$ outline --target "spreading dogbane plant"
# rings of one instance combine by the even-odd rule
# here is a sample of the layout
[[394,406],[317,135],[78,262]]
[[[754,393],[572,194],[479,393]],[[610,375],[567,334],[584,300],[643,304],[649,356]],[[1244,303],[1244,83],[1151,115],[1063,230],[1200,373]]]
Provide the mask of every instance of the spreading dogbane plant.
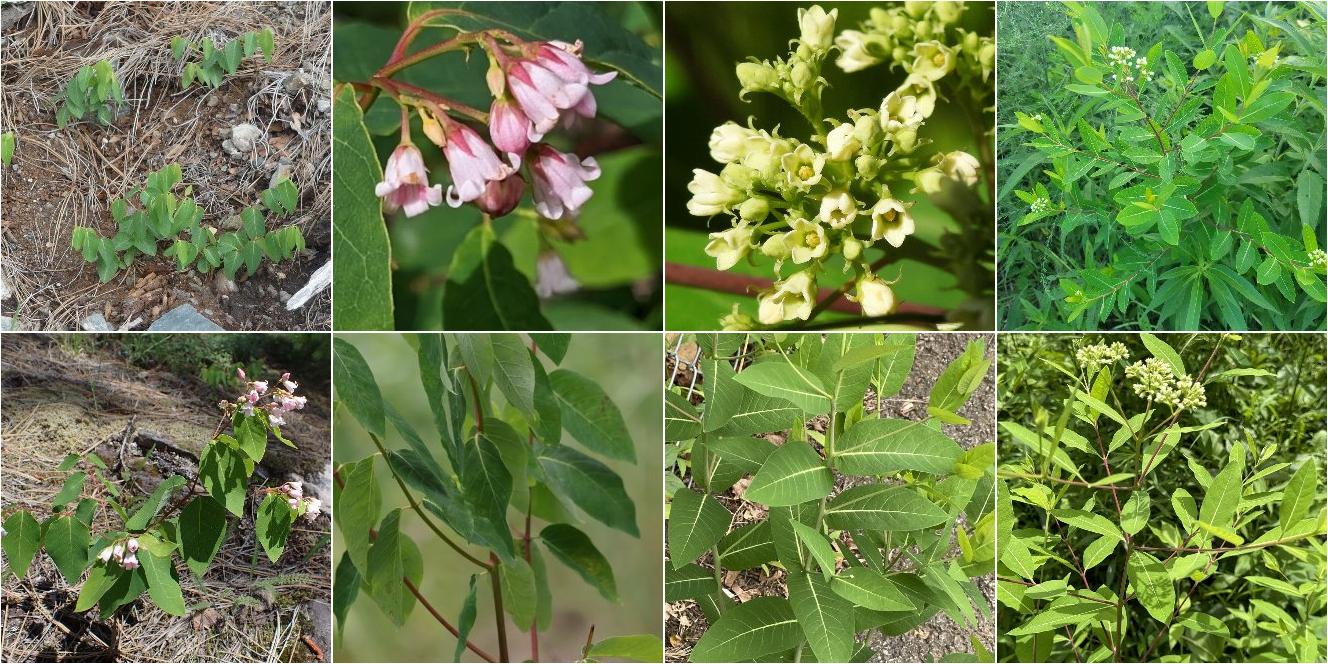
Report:
[[59,100],[59,106],[56,112],[57,125],[63,129],[71,120],[81,121],[90,114],[100,125],[111,125],[118,107],[126,102],[117,76],[110,62],[103,60],[92,66],[83,66],[67,84]]
[[196,81],[218,89],[227,75],[234,75],[244,59],[261,52],[265,62],[271,62],[275,49],[273,33],[269,27],[259,31],[249,31],[228,41],[223,45],[219,45],[211,38],[204,39],[197,45],[177,35],[170,42],[173,58],[183,62],[187,56],[198,50],[201,59],[197,62],[184,62],[181,74],[181,86],[187,89]]

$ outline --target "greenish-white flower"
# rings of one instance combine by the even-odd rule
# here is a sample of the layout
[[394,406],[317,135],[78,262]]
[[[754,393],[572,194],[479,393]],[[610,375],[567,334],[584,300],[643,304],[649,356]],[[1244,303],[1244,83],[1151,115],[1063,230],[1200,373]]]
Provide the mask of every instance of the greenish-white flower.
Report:
[[857,202],[847,190],[839,189],[826,194],[822,199],[819,210],[818,219],[836,229],[842,229],[853,222],[858,212]]
[[782,165],[786,181],[790,187],[801,190],[806,190],[822,181],[822,172],[827,156],[818,153],[806,144],[801,144],[783,156]]
[[794,319],[807,320],[814,306],[816,294],[816,281],[811,269],[798,272],[783,281],[777,281],[772,288],[762,291],[759,296],[758,318],[762,324],[771,325]]
[[883,198],[874,205],[871,212],[872,223],[871,230],[871,239],[874,241],[883,239],[892,246],[897,248],[901,246],[907,237],[915,232],[915,224],[905,205],[901,201],[891,198]]
[[911,129],[921,125],[926,118],[919,105],[917,97],[910,95],[904,95],[898,90],[889,93],[882,102],[879,115],[881,129],[887,133],[892,134],[904,129]]
[[931,0],[906,0],[904,3],[904,9],[907,14],[914,19],[918,19],[924,16],[927,12],[935,3]]
[[895,92],[902,96],[914,96],[917,111],[924,118],[930,117],[934,111],[937,95],[935,88],[931,80],[917,74],[910,74]]
[[790,251],[783,234],[775,234],[768,237],[762,244],[760,249],[762,254],[775,259],[780,262],[790,257]]
[[818,51],[826,51],[833,43],[834,27],[837,16],[837,8],[828,12],[818,5],[813,5],[812,7],[798,10],[798,19],[800,30],[800,40],[803,45]]
[[728,270],[745,257],[751,248],[754,230],[747,222],[742,222],[727,230],[708,234],[710,239],[705,248],[705,253],[716,259],[716,265],[718,270]]
[[835,62],[844,72],[856,72],[878,64],[882,62],[885,54],[889,53],[891,49],[888,38],[882,35],[870,34],[855,30],[846,30],[836,37],[835,44],[842,52]]
[[710,155],[717,162],[727,164],[739,160],[747,151],[748,142],[760,135],[755,131],[732,122],[726,122],[713,130],[709,142]]
[[753,318],[746,314],[740,312],[738,303],[733,303],[730,313],[720,318],[721,329],[724,331],[747,331],[752,330],[756,327],[757,323]]
[[799,218],[793,220],[788,231],[783,234],[783,241],[795,263],[800,264],[826,256],[829,248],[829,244],[824,227],[814,221]]
[[909,68],[910,74],[917,75],[930,81],[937,81],[953,70],[955,63],[955,54],[953,50],[938,41],[932,40],[915,44],[912,51],[913,60]]
[[850,263],[857,260],[861,256],[864,246],[863,242],[852,236],[848,236],[842,241],[841,248],[841,253],[846,261]]
[[944,156],[939,165],[942,171],[947,177],[961,182],[968,186],[973,186],[978,182],[981,165],[973,155],[962,151],[952,151]]
[[770,205],[768,200],[762,197],[753,197],[742,203],[738,208],[739,217],[746,221],[757,222],[763,221],[768,216],[770,209]]
[[932,4],[932,10],[933,14],[938,21],[947,24],[951,24],[956,22],[960,18],[964,11],[964,2],[961,0],[938,0]]
[[865,274],[856,282],[856,291],[850,299],[857,302],[866,316],[872,317],[885,316],[894,310],[896,303],[896,299],[891,286],[873,274]]
[[941,171],[939,165],[934,165],[927,168],[919,170],[913,174],[913,179],[918,189],[927,194],[932,194],[939,193],[943,187],[943,182],[946,178],[945,174]]
[[689,213],[696,216],[711,216],[719,214],[739,204],[747,198],[745,192],[729,184],[719,176],[703,169],[693,169],[694,177],[688,185],[688,191],[693,195],[687,205]]
[[855,125],[851,123],[842,123],[828,133],[826,141],[826,158],[832,161],[845,161],[854,157],[862,147],[862,142],[857,138]]
[[784,156],[794,151],[794,145],[791,141],[772,137],[768,135],[758,135],[758,137],[749,140],[747,144],[747,151],[741,158],[742,165],[753,170],[765,181],[774,181],[780,174]]
[[775,68],[770,63],[749,61],[740,63],[736,67],[736,73],[742,88],[740,96],[752,91],[767,91],[779,89],[780,78]]

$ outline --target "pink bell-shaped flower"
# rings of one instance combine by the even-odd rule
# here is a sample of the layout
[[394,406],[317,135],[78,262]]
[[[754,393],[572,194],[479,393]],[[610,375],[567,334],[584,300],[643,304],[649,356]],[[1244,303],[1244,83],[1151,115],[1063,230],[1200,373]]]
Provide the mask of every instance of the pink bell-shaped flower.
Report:
[[447,159],[453,183],[447,190],[447,202],[452,207],[459,207],[464,203],[474,201],[482,195],[490,181],[503,180],[515,171],[514,167],[501,161],[493,150],[473,129],[459,122],[445,120],[446,140],[443,150]]
[[531,167],[534,180],[534,197],[536,210],[546,218],[553,220],[576,217],[593,192],[585,183],[600,177],[601,171],[594,157],[580,159],[574,154],[560,152],[545,143],[534,146],[534,157]]
[[506,98],[498,98],[492,103],[489,118],[489,130],[494,146],[501,151],[519,156],[524,154],[531,144],[530,131],[531,123],[519,106],[513,100]]
[[414,217],[442,203],[443,195],[441,185],[429,185],[428,174],[421,153],[414,145],[404,144],[398,146],[389,158],[384,173],[384,180],[376,185],[375,194],[383,199],[384,208],[390,213],[401,210],[409,217]]

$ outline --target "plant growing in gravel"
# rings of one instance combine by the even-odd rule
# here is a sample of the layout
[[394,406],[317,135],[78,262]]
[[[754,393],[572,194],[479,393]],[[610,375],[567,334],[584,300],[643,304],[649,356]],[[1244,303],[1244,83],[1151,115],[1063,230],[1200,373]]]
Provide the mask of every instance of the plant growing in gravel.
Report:
[[4,132],[0,134],[0,161],[5,167],[11,164],[16,145],[16,137],[14,132]]
[[[1207,15],[1193,16],[1197,4],[1179,4],[1185,28],[1150,46],[1130,42],[1128,25],[1108,24],[1093,3],[1066,2],[1077,40],[1051,36],[1063,61],[1047,77],[1066,72],[1044,108],[1024,108],[1015,114],[1033,152],[1020,168],[1038,167],[1015,194],[1029,206],[1007,231],[1001,264],[1010,266],[1002,281],[1018,285],[1008,293],[1010,326],[1199,330],[1203,328],[1295,330],[1323,329],[1328,289],[1325,285],[1323,103],[1317,87],[1324,72],[1324,17],[1317,9],[1292,5],[1231,5],[1210,1]],[[1043,247],[1060,245],[1064,251],[1048,262]]]
[[[724,319],[727,330],[812,320],[843,294],[860,305],[864,318],[889,316],[897,304],[892,285],[907,275],[884,280],[877,272],[906,256],[931,262],[958,276],[962,288],[975,298],[990,290],[991,245],[986,232],[992,211],[976,192],[992,166],[961,150],[942,153],[926,148],[931,143],[927,123],[940,101],[961,104],[969,111],[980,144],[989,141],[990,76],[996,55],[993,39],[954,27],[965,10],[963,2],[916,3],[874,9],[861,30],[846,30],[835,36],[836,13],[816,6],[798,11],[800,35],[787,59],[742,62],[735,67],[743,98],[754,92],[773,94],[801,113],[810,131],[798,136],[732,122],[715,128],[709,143],[711,157],[723,167],[718,173],[695,168],[688,211],[695,216],[720,217],[729,227],[711,234],[705,250],[723,271],[746,259],[772,259],[776,283],[760,292],[757,322],[735,316]],[[835,64],[848,73],[880,65],[901,66],[909,76],[875,108],[845,109],[827,118],[821,95],[828,85],[821,69],[837,48]],[[944,235],[941,247],[929,247],[909,239],[919,225],[936,221],[914,218],[912,210],[919,196],[940,195],[944,208],[965,230]],[[818,279],[842,258],[842,272],[855,274],[848,284],[828,298],[819,296]]]
[[[855,642],[855,635],[878,628],[891,636],[905,633],[940,611],[970,630],[989,609],[971,578],[991,573],[995,553],[993,499],[994,443],[965,450],[941,431],[941,424],[970,424],[956,412],[967,402],[991,366],[981,342],[974,342],[937,377],[922,421],[866,415],[863,396],[870,385],[881,399],[898,393],[913,365],[914,336],[861,334],[748,336],[719,334],[700,337],[704,400],[699,408],[677,391],[666,392],[666,439],[673,442],[668,457],[680,474],[670,477],[672,495],[667,532],[666,601],[696,600],[711,625],[690,652],[692,661],[799,661],[803,656],[824,662],[867,661],[871,650]],[[726,571],[779,567],[787,574],[787,596],[762,596],[736,605],[720,584]],[[767,508],[767,517],[731,530],[732,514],[717,498],[749,474],[753,476],[740,498]],[[789,430],[782,446],[752,435]],[[992,658],[975,636],[971,641],[980,660]],[[962,555],[946,561],[955,540]]]
[[184,62],[181,77],[182,88],[188,89],[197,81],[215,88],[220,87],[226,75],[234,75],[243,61],[261,51],[264,61],[271,62],[274,52],[274,35],[269,27],[259,31],[249,31],[220,45],[211,38],[207,38],[196,44],[176,35],[171,40],[172,58],[183,62],[186,57],[198,52],[200,59],[196,62]]
[[109,61],[103,60],[92,66],[83,66],[69,82],[58,100],[59,107],[56,111],[57,125],[62,129],[72,120],[80,121],[90,114],[100,125],[110,125],[118,106],[126,102],[117,76]]
[[[1322,661],[1325,651],[1325,514],[1320,465],[1324,427],[1322,400],[1323,340],[1306,337],[1290,343],[1301,350],[1287,356],[1269,355],[1237,335],[1140,336],[1146,354],[1140,357],[1119,336],[1076,344],[1073,354],[1010,352],[1011,384],[1021,386],[1002,395],[1002,408],[1015,407],[1032,419],[1004,420],[997,496],[1001,657],[1017,661]],[[1047,384],[1023,386],[1021,363],[1053,366]],[[1300,411],[1297,397],[1311,407]]]
[[179,270],[195,269],[205,274],[220,268],[228,279],[234,280],[241,266],[253,275],[264,259],[276,262],[288,260],[306,247],[299,226],[291,225],[268,231],[264,212],[283,217],[293,213],[298,206],[298,190],[287,178],[260,194],[260,205],[246,207],[239,216],[241,227],[235,231],[220,233],[213,227],[200,224],[204,212],[191,197],[192,187],[187,187],[180,198],[172,192],[182,179],[180,165],[172,164],[148,175],[144,188],[132,190],[126,197],[118,197],[112,202],[111,211],[116,224],[116,233],[110,237],[101,236],[93,227],[74,226],[71,236],[71,247],[96,266],[100,280],[105,283],[133,264],[139,256],[156,256],[160,242],[171,243],[160,254],[175,259]]
[[[595,457],[562,442],[564,431],[594,455],[635,463],[635,448],[618,407],[596,382],[569,369],[546,370],[539,353],[556,365],[562,361],[570,340],[569,335],[531,334],[529,346],[516,334],[465,334],[448,338],[433,333],[412,338],[418,354],[422,392],[432,411],[435,431],[420,432],[381,394],[372,370],[354,345],[340,338],[334,340],[334,384],[337,398],[377,448],[379,453],[337,468],[334,501],[339,540],[346,548],[335,568],[334,602],[340,626],[357,598],[366,594],[393,623],[401,626],[420,602],[455,639],[456,660],[468,649],[486,661],[514,662],[508,644],[508,618],[518,630],[530,633],[531,661],[539,660],[539,634],[551,625],[554,599],[544,563],[548,554],[575,572],[609,601],[617,601],[618,585],[609,562],[589,536],[574,524],[568,503],[602,524],[639,538],[635,508],[618,474]],[[459,612],[449,621],[418,592],[424,573],[461,573],[461,569],[424,564],[420,545],[405,531],[418,518],[440,542],[457,552],[472,575]],[[592,661],[607,657],[659,662],[663,646],[655,635],[638,635],[587,641],[583,657]],[[470,641],[481,583],[491,589],[499,643],[494,654]],[[379,519],[384,497],[374,469],[384,464],[407,501]],[[390,450],[383,441],[393,429],[408,446]],[[513,528],[508,518],[512,511],[523,524]]]
[[[24,577],[34,556],[43,549],[71,587],[83,582],[74,609],[79,613],[98,606],[101,617],[108,617],[146,592],[154,604],[170,615],[183,616],[187,608],[181,591],[176,558],[198,577],[204,574],[227,536],[230,516],[244,517],[248,501],[255,512],[257,541],[274,564],[283,554],[293,522],[302,517],[313,521],[323,507],[317,497],[306,497],[299,481],[276,487],[249,487],[255,465],[263,459],[270,435],[289,447],[296,447],[279,432],[283,414],[304,407],[305,398],[294,394],[297,386],[286,373],[276,381],[247,381],[244,393],[233,403],[223,401],[216,434],[204,449],[195,477],[170,475],[147,496],[137,496],[108,479],[106,463],[94,453],[67,455],[58,469],[68,473],[62,488],[51,501],[52,514],[41,522],[28,510],[13,511],[4,521],[3,547],[11,572]],[[98,534],[91,531],[101,504],[111,507],[121,526]],[[102,501],[81,497],[90,474],[101,484],[106,496]],[[194,494],[200,485],[207,493]],[[221,433],[228,423],[231,433]]]

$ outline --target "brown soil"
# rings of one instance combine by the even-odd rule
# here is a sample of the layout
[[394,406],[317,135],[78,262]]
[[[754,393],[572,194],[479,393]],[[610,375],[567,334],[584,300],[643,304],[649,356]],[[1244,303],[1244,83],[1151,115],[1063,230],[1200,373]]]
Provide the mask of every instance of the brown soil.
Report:
[[[78,329],[87,315],[100,311],[113,326],[142,329],[174,306],[188,302],[223,328],[238,330],[330,329],[330,294],[325,292],[297,311],[288,312],[283,304],[330,256],[330,116],[327,112],[330,12],[324,3],[23,3],[5,8],[2,128],[18,135],[13,165],[0,173],[0,240],[4,281],[13,294],[1,307],[21,329]],[[109,202],[143,183],[148,173],[171,163],[180,163],[184,183],[205,212],[202,223],[224,231],[228,218],[256,202],[278,168],[284,166],[301,191],[299,210],[289,218],[269,218],[269,228],[297,224],[306,238],[307,250],[280,265],[265,262],[257,274],[240,277],[233,293],[228,283],[194,271],[178,272],[171,258],[141,259],[107,283],[100,284],[95,268],[69,247],[73,226],[90,226],[106,237],[115,233]],[[180,90],[180,63],[170,58],[170,37],[227,39],[264,25],[273,28],[277,52],[271,64],[251,57],[215,91],[200,84]],[[111,127],[84,121],[59,130],[54,123],[54,102],[73,73],[104,58],[115,66],[128,103]],[[253,153],[236,160],[221,149],[231,126],[252,123],[265,131]]]
[[[252,508],[245,518],[232,521],[226,541],[203,579],[180,574],[188,613],[179,619],[161,612],[145,596],[110,617],[72,612],[81,586],[67,584],[47,555],[38,553],[24,579],[4,574],[1,631],[6,661],[317,661],[304,636],[326,652],[331,636],[324,628],[330,593],[330,520],[326,512],[313,522],[301,521],[292,533],[287,550],[277,564],[269,564],[255,541]],[[0,480],[4,515],[27,508],[40,520],[50,515],[50,499],[61,487],[65,474],[56,469],[66,454],[94,452],[110,466],[108,476],[122,491],[144,496],[171,474],[196,477],[198,454],[217,426],[218,413],[214,391],[195,379],[130,366],[109,350],[87,342],[93,337],[8,334],[3,338],[3,409],[0,413],[0,434],[4,441]],[[255,476],[273,486],[294,477],[311,478],[328,467],[329,405],[327,393],[314,387],[305,410],[290,414],[285,432],[301,447],[297,454],[276,452],[283,447],[273,444]],[[94,533],[120,526],[113,512],[103,508],[93,522]],[[102,501],[108,496],[99,482],[88,481],[82,496]]]

